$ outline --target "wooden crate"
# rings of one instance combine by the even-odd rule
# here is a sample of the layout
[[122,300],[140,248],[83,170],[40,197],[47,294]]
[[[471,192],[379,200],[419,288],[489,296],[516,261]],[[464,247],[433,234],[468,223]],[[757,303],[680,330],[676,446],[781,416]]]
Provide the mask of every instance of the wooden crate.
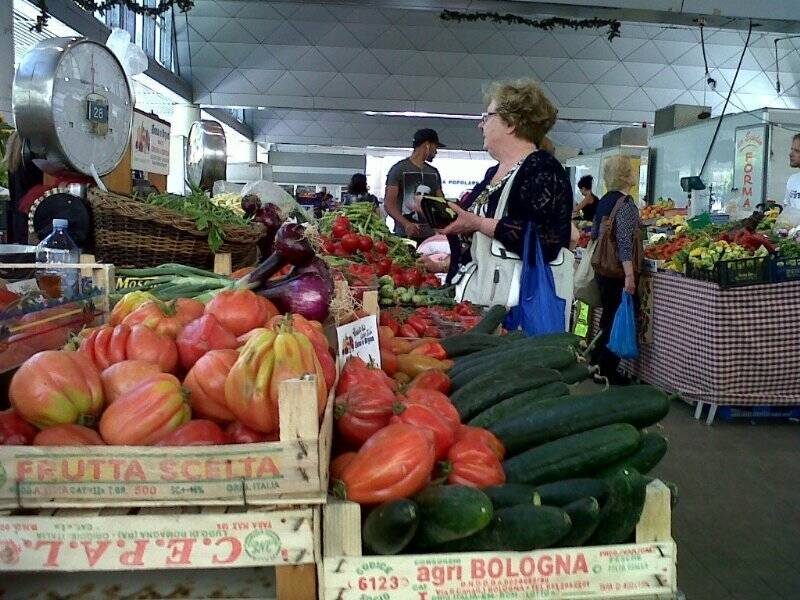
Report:
[[[316,565],[321,559],[320,506],[254,507],[195,506],[191,507],[148,507],[137,509],[114,507],[98,509],[42,509],[33,514],[9,514],[0,516],[0,571],[5,574],[0,580],[14,581],[13,591],[19,594],[21,585],[30,589],[25,597],[51,598],[53,593],[63,594],[65,589],[76,588],[74,597],[84,599],[118,597],[123,592],[125,597],[171,598],[176,597],[207,598],[275,598],[279,600],[311,600],[316,597]],[[210,581],[203,581],[202,573],[214,573]]]
[[[93,263],[93,257],[92,261],[79,264],[47,265],[51,268],[80,270],[82,277],[91,279],[98,292],[93,297],[21,314],[5,313],[0,314],[0,373],[11,372],[36,352],[61,348],[68,340],[70,335],[89,325],[97,325],[105,322],[109,309],[109,294],[115,286],[113,265]],[[41,269],[43,265],[34,263],[0,263],[0,271],[10,280],[12,289],[22,287],[36,287],[33,275],[36,270]]]
[[134,447],[112,446],[60,447],[0,446],[0,508],[87,507],[122,506],[241,505],[322,504],[326,499],[333,419],[332,391],[320,425],[317,415],[316,382],[310,378],[283,382],[280,387],[280,442],[204,447]]
[[370,598],[385,600],[428,600],[445,597],[452,600],[518,600],[540,598],[673,598],[677,593],[676,562],[676,546],[671,536],[670,491],[661,481],[654,481],[648,486],[645,507],[636,531],[636,544],[547,549],[529,552],[497,552],[379,556],[362,556],[360,506],[354,503],[331,500],[323,509],[323,573],[320,589],[321,600],[344,600]]

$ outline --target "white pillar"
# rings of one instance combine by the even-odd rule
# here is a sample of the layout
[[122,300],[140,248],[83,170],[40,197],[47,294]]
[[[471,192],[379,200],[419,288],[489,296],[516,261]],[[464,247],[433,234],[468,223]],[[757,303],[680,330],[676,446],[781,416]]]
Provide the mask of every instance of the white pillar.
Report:
[[185,180],[185,146],[191,126],[194,122],[201,119],[200,108],[197,104],[175,104],[171,121],[170,140],[170,169],[167,182],[167,192],[183,195],[186,191]]
[[0,57],[4,57],[0,62],[0,114],[6,122],[13,123],[12,104],[11,98],[14,73],[14,46],[13,23],[13,2],[9,0],[5,2],[0,2]]
[[248,141],[247,144],[247,153],[248,159],[247,157],[248,162],[257,162],[258,146],[256,142]]

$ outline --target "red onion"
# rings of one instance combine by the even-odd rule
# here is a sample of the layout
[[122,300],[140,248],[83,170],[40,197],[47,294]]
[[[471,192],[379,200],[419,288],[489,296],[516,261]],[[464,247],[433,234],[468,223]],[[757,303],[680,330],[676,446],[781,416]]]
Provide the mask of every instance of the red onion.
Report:
[[257,291],[258,294],[272,301],[282,312],[298,314],[310,320],[324,321],[328,314],[332,295],[331,282],[313,272],[306,272],[295,275],[291,275],[276,282],[272,282],[269,286]]

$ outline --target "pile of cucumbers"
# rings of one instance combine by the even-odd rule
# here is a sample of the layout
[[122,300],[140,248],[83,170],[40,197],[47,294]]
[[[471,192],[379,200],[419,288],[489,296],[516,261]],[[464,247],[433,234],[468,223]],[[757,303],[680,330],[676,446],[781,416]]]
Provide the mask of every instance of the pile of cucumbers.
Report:
[[[617,544],[629,542],[643,510],[649,473],[667,453],[667,439],[653,427],[669,412],[670,397],[648,385],[613,387],[595,393],[575,394],[570,386],[592,375],[580,352],[580,338],[568,333],[527,338],[515,333],[499,337],[494,333],[505,314],[503,307],[493,307],[476,328],[465,334],[444,339],[441,343],[455,363],[450,372],[454,390],[450,396],[464,423],[487,428],[504,444],[507,454],[503,467],[508,482],[481,490],[457,485],[432,485],[412,498],[382,504],[368,513],[361,532],[365,551],[376,554],[460,552],[497,550],[524,551],[552,547]],[[674,485],[669,484],[675,501]]]

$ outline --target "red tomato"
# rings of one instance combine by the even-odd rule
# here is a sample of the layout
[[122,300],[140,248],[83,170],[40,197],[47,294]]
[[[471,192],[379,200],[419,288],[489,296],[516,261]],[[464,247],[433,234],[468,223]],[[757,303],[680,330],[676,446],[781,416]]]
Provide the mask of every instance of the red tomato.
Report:
[[447,463],[444,470],[449,472],[447,481],[451,484],[482,488],[490,486],[505,484],[506,478],[500,461],[493,451],[480,441],[475,439],[464,439],[452,445],[447,454]]
[[222,445],[230,443],[230,438],[217,424],[209,420],[199,419],[189,421],[159,440],[155,445],[158,446],[207,446]]
[[157,364],[141,360],[125,360],[110,366],[101,372],[101,380],[103,388],[105,401],[107,405],[112,403],[117,399],[142,383],[147,379],[161,372]]
[[417,427],[430,430],[433,435],[435,450],[435,460],[444,459],[455,438],[455,426],[432,408],[423,404],[411,403],[401,401],[395,407],[396,416],[391,418],[391,423],[404,423]]
[[75,424],[64,424],[46,428],[38,433],[33,441],[33,446],[76,446],[99,445],[106,445],[103,440],[97,432],[87,427]]
[[405,271],[404,277],[406,281],[408,286],[418,287],[422,284],[423,279],[422,275],[418,269],[414,268],[410,268]]
[[153,330],[143,325],[134,325],[131,329],[127,344],[127,359],[132,360],[143,360],[157,365],[162,372],[173,372],[177,369],[178,357],[177,346],[172,339]]
[[438,326],[427,326],[423,333],[423,336],[426,337],[441,338],[441,332]]
[[423,372],[416,376],[408,385],[406,392],[408,394],[410,390],[417,389],[426,390],[434,390],[445,394],[449,394],[452,388],[452,384],[449,376],[443,371],[436,369],[432,369]]
[[456,432],[456,442],[467,440],[475,440],[481,442],[491,450],[496,455],[499,460],[503,460],[505,456],[505,449],[502,443],[496,436],[486,429],[465,425],[461,425]]
[[393,264],[390,258],[384,256],[377,261],[376,266],[376,275],[381,276],[389,274]]
[[419,338],[419,335],[416,329],[412,326],[406,323],[400,327],[399,336],[402,337],[415,338]]
[[369,252],[373,247],[373,239],[366,235],[361,235],[358,239],[359,245],[359,249],[363,252]]
[[433,357],[440,360],[444,360],[448,358],[446,351],[439,342],[427,342],[411,350],[410,354],[420,354]]
[[168,336],[174,339],[185,325],[202,315],[205,308],[203,304],[195,300],[186,298],[179,298],[171,302],[151,301],[145,302],[123,319],[122,324],[130,326],[141,324],[151,328],[160,334]]
[[350,230],[349,226],[343,225],[345,224],[335,223],[332,228],[332,238],[340,239],[349,234]]
[[422,335],[424,331],[429,325],[422,317],[417,314],[413,314],[406,319],[406,324],[409,325],[415,329],[418,335]]
[[337,215],[334,220],[334,225],[340,225],[350,230],[351,224],[349,218],[343,215]]
[[396,390],[397,384],[385,373],[381,369],[368,366],[363,360],[357,357],[351,357],[347,361],[342,369],[336,391],[337,395],[343,394],[356,384],[369,384],[375,387],[387,387],[392,391]]
[[389,249],[388,245],[384,242],[380,241],[374,244],[375,251],[379,254],[384,255],[388,253]]
[[329,471],[331,480],[334,481],[340,479],[343,472],[346,467],[355,457],[357,453],[352,451],[350,452],[345,452],[332,459]]
[[0,445],[30,445],[37,433],[37,429],[19,416],[17,412],[13,409],[8,409],[0,412]]
[[235,417],[228,408],[225,399],[225,385],[227,377],[240,355],[235,350],[229,349],[212,350],[203,355],[193,366],[184,379],[184,386],[190,393],[190,399],[193,415],[221,422],[233,421]]
[[336,430],[340,440],[344,441],[351,448],[359,448],[375,433],[387,425],[392,417],[395,398],[394,393],[383,385],[378,386],[367,384],[355,384],[345,393],[338,396],[335,401],[334,414]]
[[271,436],[254,430],[250,428],[238,421],[236,421],[229,424],[225,431],[232,443],[236,444],[255,443],[267,442]]
[[405,395],[405,399],[407,403],[424,405],[434,410],[451,425],[455,434],[460,425],[460,417],[456,408],[445,394],[436,390],[408,386]]
[[237,336],[226,329],[214,315],[209,313],[189,323],[179,334],[176,340],[181,364],[187,371],[205,354],[210,350],[225,349],[236,349],[238,345]]
[[410,497],[420,491],[429,483],[434,464],[435,451],[431,432],[403,423],[394,423],[380,430],[369,439],[345,468],[339,481],[335,486],[341,495],[350,500],[363,504],[375,504]]
[[341,242],[342,247],[344,251],[351,253],[356,252],[359,248],[359,237],[357,234],[349,233],[342,237]]
[[205,307],[205,313],[214,315],[223,327],[238,337],[258,327],[262,327],[272,318],[281,312],[268,300],[256,294],[250,290],[238,289],[240,290],[226,290],[216,295]]
[[334,254],[336,248],[336,244],[330,240],[326,240],[322,242],[322,248],[325,253],[330,255]]
[[394,376],[397,371],[397,356],[392,352],[388,349],[380,348],[381,364],[382,370],[390,376]]

